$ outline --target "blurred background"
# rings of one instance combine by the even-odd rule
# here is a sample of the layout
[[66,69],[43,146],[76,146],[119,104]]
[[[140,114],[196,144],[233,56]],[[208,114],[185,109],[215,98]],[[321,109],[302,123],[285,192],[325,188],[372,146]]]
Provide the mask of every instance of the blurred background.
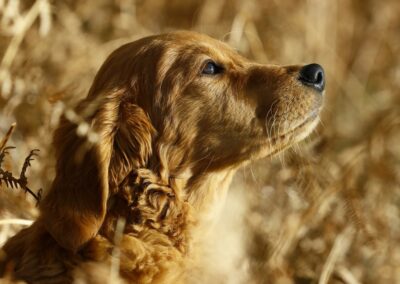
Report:
[[[7,145],[16,147],[1,165],[18,176],[25,158],[31,149],[40,149],[40,155],[28,170],[28,185],[32,190],[47,189],[54,174],[50,135],[57,125],[60,115],[71,109],[86,93],[98,68],[110,52],[122,44],[148,35],[180,29],[195,30],[227,42],[247,57],[261,63],[290,64],[317,62],[324,66],[327,76],[325,103],[320,126],[307,141],[276,157],[258,161],[240,171],[236,176],[216,233],[208,261],[207,283],[350,283],[400,283],[400,0],[338,0],[334,1],[310,0],[301,1],[295,0],[108,0],[68,1],[32,0],[0,0],[0,141],[14,121],[17,126]],[[15,218],[33,220],[37,214],[34,200],[19,189],[9,189],[3,185],[0,190],[0,244],[22,227],[14,222]]]

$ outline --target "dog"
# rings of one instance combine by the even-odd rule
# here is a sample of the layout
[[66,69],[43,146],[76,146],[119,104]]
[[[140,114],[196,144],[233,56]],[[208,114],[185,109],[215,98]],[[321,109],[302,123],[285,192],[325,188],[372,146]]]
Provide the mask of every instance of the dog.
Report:
[[[78,125],[66,117],[62,118],[53,140],[56,160],[56,175],[50,189],[40,204],[40,215],[33,225],[19,232],[6,243],[3,249],[5,255],[1,261],[1,273],[33,283],[70,283],[87,272],[92,264],[103,264],[106,268],[117,262],[121,281],[136,283],[184,283],[196,251],[196,246],[215,218],[214,207],[222,202],[235,171],[250,161],[278,153],[307,137],[318,124],[325,85],[324,69],[318,64],[283,66],[257,64],[244,58],[226,44],[202,34],[191,32],[175,32],[143,38],[121,46],[108,57],[98,72],[86,98],[74,110],[82,120]],[[91,135],[82,135],[83,127]]]

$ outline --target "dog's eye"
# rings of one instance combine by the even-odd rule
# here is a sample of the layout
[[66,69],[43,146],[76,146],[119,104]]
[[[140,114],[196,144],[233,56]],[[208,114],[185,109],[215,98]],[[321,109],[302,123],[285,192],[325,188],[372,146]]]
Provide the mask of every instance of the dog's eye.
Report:
[[208,61],[207,61],[202,71],[202,74],[212,75],[216,75],[217,74],[222,73],[223,69],[222,67],[218,65],[214,62],[210,60]]

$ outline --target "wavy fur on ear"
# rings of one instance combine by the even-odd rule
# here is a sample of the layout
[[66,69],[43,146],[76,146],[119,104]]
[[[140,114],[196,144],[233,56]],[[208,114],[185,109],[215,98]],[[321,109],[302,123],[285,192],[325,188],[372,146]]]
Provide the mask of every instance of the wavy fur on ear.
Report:
[[66,249],[75,251],[90,239],[95,236],[101,226],[105,216],[110,189],[117,185],[123,175],[134,167],[144,166],[151,151],[151,137],[154,131],[148,118],[142,109],[133,103],[127,102],[125,97],[126,93],[122,90],[115,90],[100,95],[95,101],[90,97],[83,102],[78,108],[78,114],[87,113],[89,109],[95,109],[94,113],[85,118],[86,122],[97,135],[97,141],[88,141],[87,137],[77,135],[77,126],[64,118],[55,134],[54,141],[57,162],[55,179],[49,192],[42,202],[40,219],[48,231],[59,244]]
[[131,170],[143,167],[147,164],[148,160],[152,153],[152,138],[156,133],[146,113],[139,106],[126,100],[121,103],[119,112],[120,118],[113,145],[113,153],[110,165],[110,186],[114,188],[118,187],[120,183],[127,175]]

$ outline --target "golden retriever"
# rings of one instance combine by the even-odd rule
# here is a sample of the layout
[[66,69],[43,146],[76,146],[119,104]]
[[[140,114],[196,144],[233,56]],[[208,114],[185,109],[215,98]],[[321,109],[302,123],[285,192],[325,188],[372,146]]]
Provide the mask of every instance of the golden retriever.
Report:
[[[285,66],[256,64],[244,58],[224,43],[194,32],[175,32],[145,38],[124,45],[113,52],[101,67],[87,96],[75,109],[84,122],[77,125],[64,117],[54,135],[57,165],[54,182],[40,205],[40,217],[31,227],[24,229],[6,243],[0,271],[32,283],[71,283],[74,278],[88,273],[90,265],[97,263],[110,267],[116,263],[123,281],[134,283],[171,283],[184,282],[195,254],[196,245],[213,218],[213,206],[221,202],[236,170],[246,162],[277,153],[306,137],[316,125],[322,104],[325,81],[323,68],[317,64]],[[91,135],[82,135],[82,127],[89,129]]]

